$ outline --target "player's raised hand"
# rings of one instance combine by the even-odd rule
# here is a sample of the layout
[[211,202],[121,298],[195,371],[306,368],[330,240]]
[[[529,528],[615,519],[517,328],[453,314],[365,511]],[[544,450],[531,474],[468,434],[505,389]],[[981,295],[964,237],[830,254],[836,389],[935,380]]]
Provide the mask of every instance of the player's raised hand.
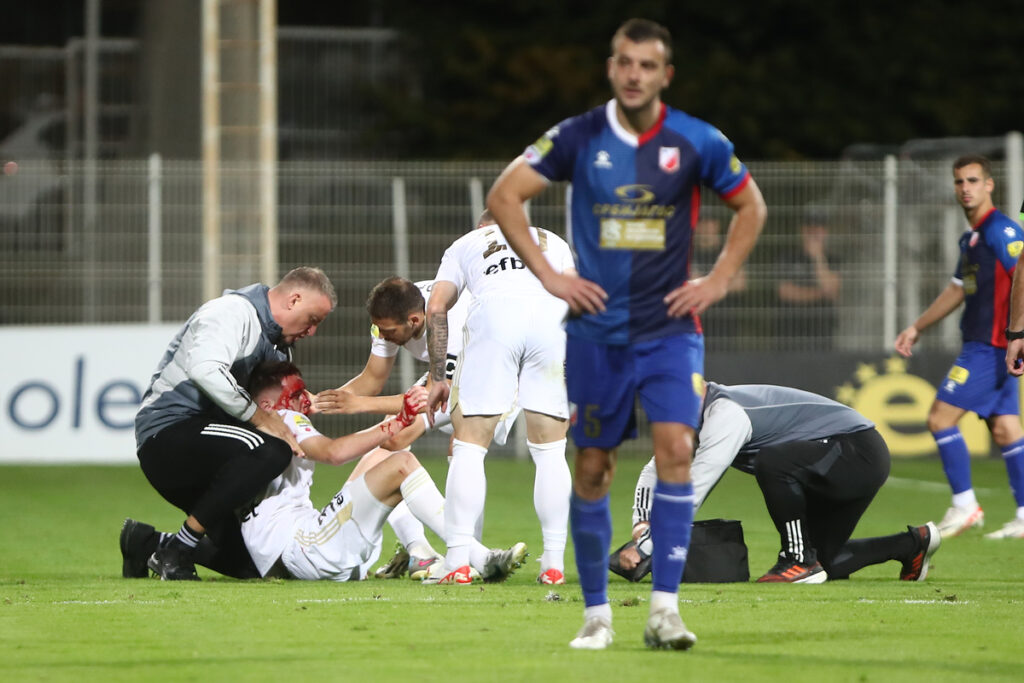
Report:
[[359,397],[346,389],[338,388],[340,389],[327,390],[320,392],[314,397],[313,404],[313,411],[326,414],[352,414],[360,412],[358,401]]
[[577,315],[584,313],[595,314],[606,310],[605,302],[609,296],[598,284],[580,277],[563,273],[552,273],[543,283],[544,287],[552,294],[566,301],[569,305],[572,314]]
[[403,395],[403,412],[407,412],[414,415],[424,412],[427,405],[429,393],[426,387],[417,384],[409,388]]
[[912,354],[912,347],[918,339],[920,334],[916,327],[912,325],[904,329],[897,337],[894,343],[895,350],[903,356],[909,358]]
[[434,426],[434,415],[439,410],[446,411],[448,406],[448,399],[450,395],[450,387],[446,381],[435,381],[431,386],[426,403],[426,412],[430,425]]
[[687,282],[673,290],[662,299],[668,308],[668,316],[673,317],[681,317],[692,311],[696,314],[701,314],[710,306],[720,300],[727,294],[729,280],[708,275]]
[[1015,339],[1008,342],[1006,355],[1005,359],[1007,370],[1011,375],[1018,376],[1024,375],[1024,339]]

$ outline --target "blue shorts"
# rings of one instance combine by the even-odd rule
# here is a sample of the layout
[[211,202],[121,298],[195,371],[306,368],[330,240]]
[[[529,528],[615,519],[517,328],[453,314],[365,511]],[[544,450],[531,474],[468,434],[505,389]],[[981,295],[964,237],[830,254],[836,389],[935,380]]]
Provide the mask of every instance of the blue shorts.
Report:
[[936,399],[957,407],[974,412],[982,419],[995,415],[1019,415],[1018,380],[1007,372],[1005,365],[1005,350],[980,342],[965,342],[961,352],[937,392]]
[[566,374],[568,397],[571,404],[571,431],[576,447],[616,448],[624,439],[636,437],[635,401],[638,396],[649,421],[681,423],[697,429],[704,390],[703,370],[704,360],[704,336],[697,334],[684,334],[627,345],[608,345],[573,336],[567,337]]

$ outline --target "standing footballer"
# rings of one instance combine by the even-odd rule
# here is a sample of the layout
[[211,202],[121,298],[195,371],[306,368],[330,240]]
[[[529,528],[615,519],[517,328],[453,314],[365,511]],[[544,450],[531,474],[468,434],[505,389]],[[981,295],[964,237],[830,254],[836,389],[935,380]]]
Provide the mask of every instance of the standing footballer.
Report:
[[970,410],[986,421],[994,442],[1000,447],[1017,507],[1015,518],[987,536],[992,539],[1024,538],[1024,433],[1020,420],[1018,382],[1008,374],[1005,364],[1011,280],[1024,246],[1024,233],[1016,223],[995,208],[992,197],[995,184],[988,159],[980,155],[965,155],[952,162],[953,189],[969,225],[959,239],[960,255],[952,280],[923,313],[895,339],[894,346],[900,354],[909,357],[921,334],[964,304],[960,325],[964,346],[939,388],[926,422],[935,440],[952,493],[952,501],[938,527],[944,538],[958,535],[970,528],[984,526],[984,514],[972,486],[970,456],[957,422]]
[[[638,395],[651,424],[657,475],[651,514],[652,536],[655,540],[651,610],[643,640],[651,648],[688,649],[697,641],[679,617],[677,592],[688,549],[693,512],[690,467],[703,390],[704,347],[698,315],[725,295],[729,283],[754,247],[767,213],[760,191],[726,137],[710,124],[663,104],[660,95],[673,78],[671,36],[666,28],[645,19],[630,19],[613,35],[607,73],[614,97],[608,103],[556,125],[508,166],[489,193],[487,204],[513,248],[549,292],[566,300],[577,317],[568,321],[566,364],[568,396],[576,411],[572,432],[577,448],[570,522],[585,605],[584,624],[570,647],[601,650],[612,642],[611,610],[606,593],[611,526],[608,493],[615,466],[615,448],[636,433],[634,402]],[[568,235],[577,255],[579,278],[555,272],[531,238],[523,204],[555,181],[572,181]],[[701,185],[711,188],[735,212],[722,251],[707,276],[689,281],[688,265],[692,228],[698,217]]]

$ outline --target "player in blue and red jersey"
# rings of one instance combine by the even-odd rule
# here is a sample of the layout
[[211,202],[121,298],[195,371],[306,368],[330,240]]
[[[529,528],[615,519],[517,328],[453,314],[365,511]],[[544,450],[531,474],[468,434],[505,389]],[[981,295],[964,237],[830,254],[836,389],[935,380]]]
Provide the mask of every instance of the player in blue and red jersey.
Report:
[[[607,104],[556,125],[508,166],[489,193],[488,206],[515,251],[551,293],[566,300],[575,315],[567,325],[566,372],[569,398],[576,410],[572,432],[577,449],[570,519],[585,608],[583,628],[570,644],[573,648],[602,649],[612,642],[611,613],[606,590],[611,528],[608,493],[615,466],[615,448],[636,433],[634,402],[638,396],[650,421],[658,479],[652,506],[652,535],[655,539],[651,611],[644,637],[651,648],[687,649],[697,640],[679,618],[677,591],[685,560],[693,514],[693,493],[689,470],[703,389],[704,349],[698,315],[726,294],[728,283],[746,259],[762,227],[766,212],[759,189],[733,151],[733,145],[712,125],[662,104],[660,93],[672,80],[671,37],[665,28],[648,20],[632,19],[613,35],[607,70],[614,98]],[[555,273],[529,235],[524,203],[556,180],[572,181],[568,236],[577,256],[579,277]],[[688,265],[692,230],[698,218],[701,185],[714,190],[735,213],[723,249],[713,269],[704,277],[689,281]]]
[[928,414],[928,427],[935,439],[952,492],[952,503],[938,527],[944,537],[955,536],[972,527],[983,527],[984,513],[972,488],[969,453],[957,423],[968,410],[985,419],[994,441],[1001,448],[1017,506],[1017,517],[1001,529],[989,534],[987,538],[1024,537],[1024,435],[1019,416],[1018,383],[1007,371],[1005,360],[1011,283],[1017,261],[1024,247],[1024,233],[1018,225],[994,207],[991,196],[994,186],[989,159],[978,155],[960,156],[953,164],[954,191],[970,226],[960,239],[960,257],[953,279],[911,326],[901,332],[894,343],[897,351],[907,357],[920,334],[965,303],[961,319],[963,348],[940,388]]

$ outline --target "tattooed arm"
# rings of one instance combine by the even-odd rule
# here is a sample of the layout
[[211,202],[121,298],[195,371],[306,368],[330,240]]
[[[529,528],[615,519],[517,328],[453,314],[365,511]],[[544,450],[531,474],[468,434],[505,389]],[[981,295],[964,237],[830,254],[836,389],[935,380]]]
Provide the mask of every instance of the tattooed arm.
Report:
[[447,401],[450,389],[445,379],[445,370],[449,335],[447,313],[456,302],[459,293],[454,283],[443,280],[436,280],[432,289],[431,295],[426,307],[427,342],[430,363],[429,376],[431,383],[427,409],[427,413],[432,422],[433,413],[440,409],[447,409]]

